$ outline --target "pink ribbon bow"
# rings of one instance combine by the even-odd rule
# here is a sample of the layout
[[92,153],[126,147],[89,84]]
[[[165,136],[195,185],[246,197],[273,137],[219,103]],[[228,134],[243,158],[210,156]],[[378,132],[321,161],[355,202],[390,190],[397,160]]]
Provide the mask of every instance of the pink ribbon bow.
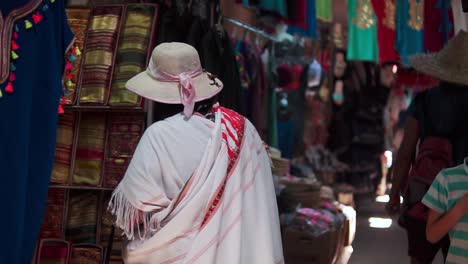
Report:
[[183,72],[177,75],[174,75],[167,72],[161,70],[154,66],[154,65],[151,61],[147,70],[152,77],[159,81],[168,82],[180,82],[181,92],[180,90],[181,101],[184,106],[184,115],[189,119],[192,115],[194,110],[196,94],[195,88],[193,82],[193,78],[197,77],[203,73],[203,69],[199,68],[192,71],[187,72]]

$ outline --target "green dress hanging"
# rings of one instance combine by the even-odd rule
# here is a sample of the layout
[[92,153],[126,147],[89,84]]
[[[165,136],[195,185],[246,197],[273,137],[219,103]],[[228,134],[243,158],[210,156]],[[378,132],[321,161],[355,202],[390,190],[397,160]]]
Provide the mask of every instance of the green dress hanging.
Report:
[[328,22],[332,22],[333,18],[332,5],[332,1],[330,0],[316,0],[316,9],[317,19],[321,21]]
[[372,5],[371,0],[348,0],[349,37],[348,38],[348,52],[347,54],[348,60],[368,61],[378,63],[378,50],[377,27],[377,19]]

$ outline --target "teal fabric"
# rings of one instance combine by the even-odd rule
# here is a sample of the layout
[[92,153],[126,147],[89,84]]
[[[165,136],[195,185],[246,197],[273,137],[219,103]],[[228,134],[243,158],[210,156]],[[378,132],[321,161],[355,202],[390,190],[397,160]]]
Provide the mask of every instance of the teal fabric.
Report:
[[368,61],[378,63],[379,52],[378,51],[377,26],[377,19],[370,0],[364,0],[363,3],[367,3],[369,13],[360,12],[360,0],[348,0],[348,10],[349,28],[347,60]]
[[[396,49],[400,54],[402,63],[405,66],[409,66],[409,57],[415,54],[424,52],[424,29],[416,30],[409,25],[409,20],[411,19],[410,12],[410,2],[407,0],[397,0],[396,21],[396,41],[395,45]],[[416,0],[417,3],[424,0]]]
[[287,9],[286,0],[260,0],[260,8],[266,10],[278,13],[279,14],[283,17],[287,17]]

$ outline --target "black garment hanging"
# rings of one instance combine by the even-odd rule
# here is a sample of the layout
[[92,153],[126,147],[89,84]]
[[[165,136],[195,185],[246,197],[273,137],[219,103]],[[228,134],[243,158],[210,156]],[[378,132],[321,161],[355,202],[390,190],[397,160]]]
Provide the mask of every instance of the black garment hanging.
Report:
[[206,70],[215,75],[223,82],[224,86],[223,90],[219,93],[219,101],[221,105],[243,114],[243,108],[241,82],[237,66],[235,55],[229,39],[227,38],[227,34],[220,35],[217,29],[211,28],[205,35],[202,40],[202,47],[200,56],[202,60],[202,65]]

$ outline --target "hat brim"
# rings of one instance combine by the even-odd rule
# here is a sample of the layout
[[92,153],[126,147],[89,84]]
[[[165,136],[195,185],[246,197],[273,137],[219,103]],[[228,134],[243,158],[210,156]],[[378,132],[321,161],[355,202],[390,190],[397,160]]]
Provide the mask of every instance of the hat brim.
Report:
[[437,55],[433,53],[431,54],[418,54],[410,57],[409,61],[409,65],[417,71],[440,80],[456,84],[468,85],[468,71],[451,65],[443,65]]
[[[157,102],[169,104],[182,104],[181,97],[181,90],[179,82],[169,82],[159,81],[150,76],[147,72],[142,72],[129,80],[125,86],[127,89],[143,97]],[[209,78],[207,73],[203,72],[202,74],[192,79],[195,90],[195,102],[199,102],[213,97],[221,91],[223,87],[223,83],[219,79],[215,78],[218,85],[214,85],[212,80]]]

